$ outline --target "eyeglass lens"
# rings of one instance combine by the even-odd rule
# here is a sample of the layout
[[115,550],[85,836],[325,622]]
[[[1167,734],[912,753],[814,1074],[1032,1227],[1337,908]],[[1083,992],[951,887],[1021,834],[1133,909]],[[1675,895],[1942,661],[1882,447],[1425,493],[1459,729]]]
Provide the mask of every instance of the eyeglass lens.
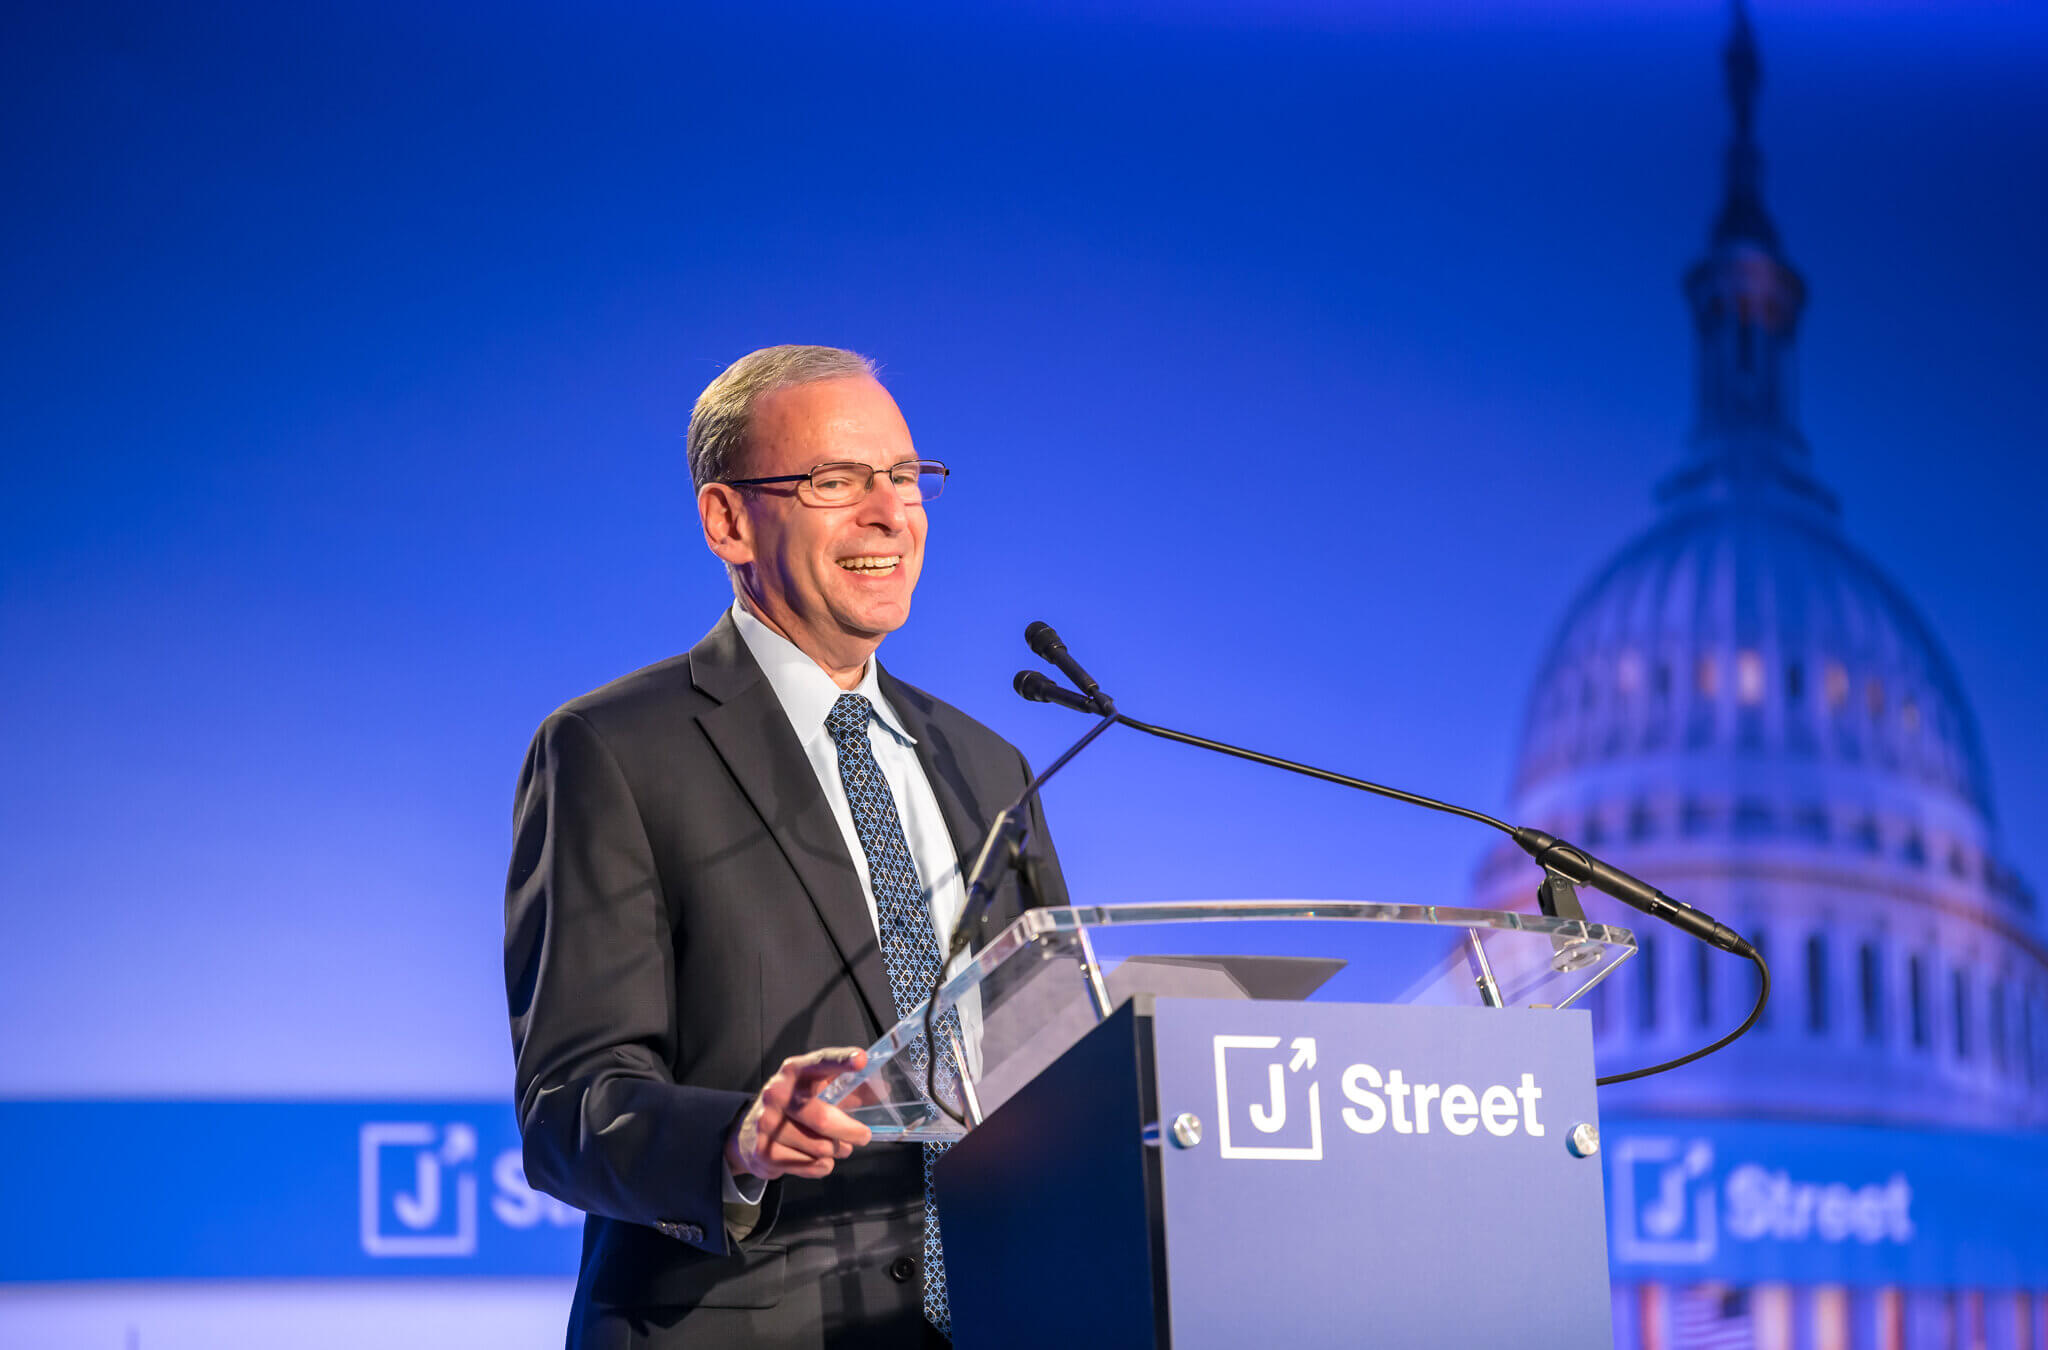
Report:
[[906,503],[922,503],[937,497],[944,488],[947,473],[942,465],[931,461],[908,461],[883,471],[855,463],[821,465],[812,470],[809,480],[810,493],[820,504],[839,505],[859,499],[872,490],[873,480],[878,473],[886,473],[898,499]]

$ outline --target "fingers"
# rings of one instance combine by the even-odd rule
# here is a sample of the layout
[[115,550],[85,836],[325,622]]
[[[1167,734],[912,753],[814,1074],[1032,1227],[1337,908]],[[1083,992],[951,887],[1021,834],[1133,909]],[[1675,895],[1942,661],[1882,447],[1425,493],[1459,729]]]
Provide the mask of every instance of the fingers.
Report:
[[817,1100],[813,1094],[839,1075],[865,1067],[865,1050],[840,1046],[786,1059],[745,1112],[728,1140],[727,1159],[735,1170],[766,1178],[789,1174],[814,1179],[829,1174],[835,1162],[871,1140],[871,1130],[835,1106]]
[[800,1080],[831,1079],[845,1072],[856,1072],[866,1066],[866,1050],[856,1047],[837,1047],[818,1050],[785,1060],[778,1073],[794,1072]]
[[[793,1091],[786,1107],[788,1117],[815,1135],[848,1146],[863,1146],[871,1141],[872,1131],[836,1106],[817,1100],[812,1094],[844,1073],[857,1071],[866,1065],[866,1053],[864,1049],[843,1047],[820,1050],[785,1061],[782,1072],[794,1071]],[[846,1156],[851,1147],[842,1147],[837,1156]]]
[[809,1097],[791,1107],[785,1112],[786,1118],[813,1135],[843,1145],[839,1156],[845,1156],[854,1146],[864,1146],[872,1140],[872,1130],[836,1106]]
[[802,1097],[806,1097],[842,1073],[858,1071],[866,1065],[866,1051],[858,1048],[832,1048],[786,1059],[762,1091],[761,1098],[777,1106],[785,1106]]
[[835,1161],[851,1154],[853,1142],[827,1137],[788,1115],[758,1102],[741,1121],[731,1159],[739,1169],[767,1179],[787,1172],[814,1178],[829,1173]]
[[795,1175],[812,1178],[829,1175],[837,1161],[837,1155],[830,1150],[835,1146],[826,1145],[826,1152],[821,1154],[800,1146],[788,1135],[761,1141],[754,1153],[755,1163],[747,1169],[755,1175],[771,1178],[780,1175]]
[[783,1113],[778,1123],[764,1114],[764,1128],[761,1132],[764,1143],[780,1145],[815,1158],[835,1158],[848,1156],[853,1143],[833,1137],[813,1128],[805,1121],[790,1113]]

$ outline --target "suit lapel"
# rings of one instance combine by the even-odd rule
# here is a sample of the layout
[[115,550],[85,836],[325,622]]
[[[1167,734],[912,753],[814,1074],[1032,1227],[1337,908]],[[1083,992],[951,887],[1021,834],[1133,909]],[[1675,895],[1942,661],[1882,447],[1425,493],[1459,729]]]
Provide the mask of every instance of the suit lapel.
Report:
[[753,660],[728,613],[689,654],[694,684],[719,703],[696,719],[803,886],[879,1028],[888,1028],[898,1020],[877,938],[853,862],[814,771],[779,700]]

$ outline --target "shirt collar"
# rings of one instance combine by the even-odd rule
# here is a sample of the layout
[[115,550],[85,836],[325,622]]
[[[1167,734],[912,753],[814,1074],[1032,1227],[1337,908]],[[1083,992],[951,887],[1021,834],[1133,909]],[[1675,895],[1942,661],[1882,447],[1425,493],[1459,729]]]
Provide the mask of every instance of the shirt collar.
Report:
[[850,691],[842,690],[809,655],[761,621],[736,599],[730,612],[745,646],[756,661],[803,742],[807,744],[815,737],[827,735],[826,719],[841,694],[849,691],[866,697],[876,717],[902,744],[915,745],[916,741],[879,689],[879,662],[871,656],[859,683]]

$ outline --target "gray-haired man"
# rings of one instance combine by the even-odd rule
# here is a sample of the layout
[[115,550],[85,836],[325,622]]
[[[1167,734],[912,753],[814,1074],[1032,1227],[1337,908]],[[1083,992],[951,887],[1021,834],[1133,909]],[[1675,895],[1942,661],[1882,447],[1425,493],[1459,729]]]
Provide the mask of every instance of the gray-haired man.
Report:
[[[923,561],[928,502],[945,483],[945,467],[919,458],[900,412],[863,357],[833,348],[777,346],[743,357],[704,390],[691,419],[690,457],[704,539],[732,574],[737,601],[695,648],[563,705],[538,731],[519,783],[507,901],[507,980],[528,1180],[590,1213],[568,1342],[573,1346],[910,1347],[943,1343],[948,1320],[939,1232],[927,1225],[925,1150],[868,1143],[865,1127],[811,1097],[922,995],[914,989],[964,902],[960,872],[992,818],[1030,779],[1021,755],[987,728],[880,669],[875,650],[907,617]],[[1064,884],[1034,807],[1031,889],[1009,881],[995,899],[998,925],[1031,904],[1065,904]]]

